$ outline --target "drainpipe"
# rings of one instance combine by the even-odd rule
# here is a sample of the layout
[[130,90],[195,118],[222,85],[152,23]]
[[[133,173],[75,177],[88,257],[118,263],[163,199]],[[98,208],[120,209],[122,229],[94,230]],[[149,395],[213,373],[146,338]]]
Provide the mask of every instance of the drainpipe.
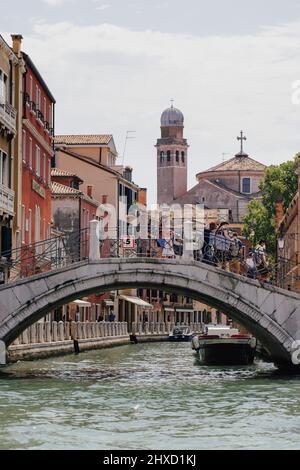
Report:
[[12,105],[13,105],[13,65],[11,60],[9,61],[10,69],[10,77],[9,94],[9,104]]
[[27,119],[27,113],[26,98],[27,80],[27,67],[25,67],[25,73],[23,75],[23,119]]
[[55,131],[54,133],[55,125],[55,103],[53,103],[52,121],[53,135],[53,140],[52,145],[53,151],[53,155],[51,159],[51,165],[54,169],[56,165],[55,158],[55,150],[54,139]]
[[117,256],[119,259],[120,251],[120,244],[119,240],[120,236],[119,224],[120,212],[120,202],[119,197],[120,199],[119,191],[120,181],[118,177],[117,180]]
[[[8,186],[11,190],[12,184],[12,138],[10,137],[8,144]],[[10,71],[9,86],[9,104],[13,106],[13,64],[11,60],[9,62]]]
[[81,261],[81,258],[81,240],[81,231],[82,225],[81,221],[82,211],[82,199],[80,195],[79,197],[79,220],[78,224],[79,234],[79,256]]

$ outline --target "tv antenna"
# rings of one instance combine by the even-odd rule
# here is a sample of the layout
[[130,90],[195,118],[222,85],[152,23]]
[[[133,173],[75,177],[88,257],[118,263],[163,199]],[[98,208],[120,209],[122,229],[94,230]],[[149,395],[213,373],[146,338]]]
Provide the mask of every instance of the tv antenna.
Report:
[[137,137],[131,134],[133,134],[137,132],[135,131],[127,131],[126,134],[124,146],[122,158],[122,167],[124,164],[125,156],[127,145],[127,141],[130,139],[134,139]]

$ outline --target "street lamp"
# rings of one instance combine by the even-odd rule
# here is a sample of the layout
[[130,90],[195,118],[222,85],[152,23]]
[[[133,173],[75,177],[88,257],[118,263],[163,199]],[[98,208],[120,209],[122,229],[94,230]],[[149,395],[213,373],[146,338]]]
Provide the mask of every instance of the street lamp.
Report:
[[280,237],[278,240],[278,248],[281,250],[283,250],[285,245],[285,241],[284,237]]

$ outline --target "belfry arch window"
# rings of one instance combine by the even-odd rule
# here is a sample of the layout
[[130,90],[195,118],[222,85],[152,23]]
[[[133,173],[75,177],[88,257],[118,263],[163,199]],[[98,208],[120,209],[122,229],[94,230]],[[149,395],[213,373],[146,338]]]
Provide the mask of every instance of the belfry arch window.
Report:
[[171,160],[171,151],[169,151],[171,150],[167,151],[167,161],[170,162]]
[[181,153],[181,157],[183,164],[185,161],[185,153],[183,150]]
[[179,151],[176,151],[176,162],[179,163],[180,156]]
[[162,150],[160,153],[160,163],[163,163],[164,159],[164,153]]

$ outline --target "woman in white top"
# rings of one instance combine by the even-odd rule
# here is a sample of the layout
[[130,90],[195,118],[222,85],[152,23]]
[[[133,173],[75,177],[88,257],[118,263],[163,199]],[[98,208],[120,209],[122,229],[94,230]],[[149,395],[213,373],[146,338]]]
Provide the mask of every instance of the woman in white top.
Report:
[[173,240],[169,239],[170,240],[165,240],[165,241],[162,253],[162,257],[167,258],[174,258],[175,256],[173,246]]

